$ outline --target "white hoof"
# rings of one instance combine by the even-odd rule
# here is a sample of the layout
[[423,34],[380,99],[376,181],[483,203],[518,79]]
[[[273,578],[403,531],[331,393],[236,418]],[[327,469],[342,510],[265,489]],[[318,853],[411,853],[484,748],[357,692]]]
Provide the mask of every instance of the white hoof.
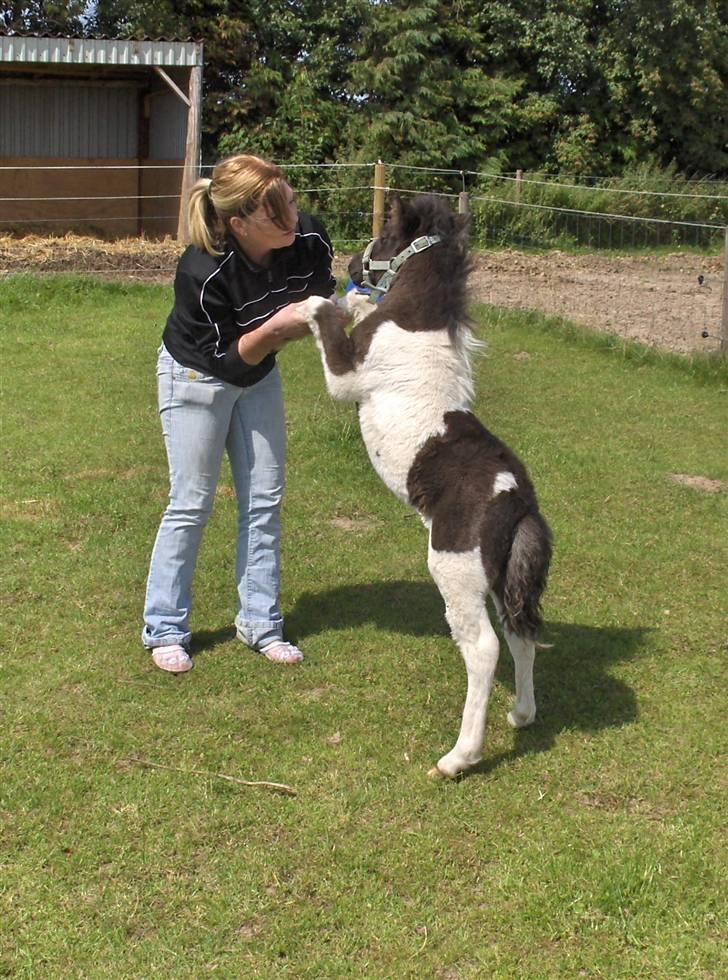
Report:
[[440,759],[436,765],[430,770],[428,774],[431,778],[452,779],[476,765],[481,761],[482,755],[472,759],[467,759],[454,751],[452,751]]
[[507,714],[507,721],[513,728],[518,729],[531,725],[535,719],[536,715],[536,710],[525,713],[520,713],[515,708]]

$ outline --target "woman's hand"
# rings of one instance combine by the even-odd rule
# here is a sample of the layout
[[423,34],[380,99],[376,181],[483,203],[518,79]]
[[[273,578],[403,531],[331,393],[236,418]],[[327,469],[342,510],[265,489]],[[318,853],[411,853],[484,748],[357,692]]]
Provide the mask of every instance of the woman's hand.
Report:
[[310,329],[306,320],[297,309],[296,304],[288,304],[254,330],[241,336],[238,341],[238,349],[241,359],[248,364],[254,365],[259,363],[269,354],[279,350],[287,343],[310,335]]

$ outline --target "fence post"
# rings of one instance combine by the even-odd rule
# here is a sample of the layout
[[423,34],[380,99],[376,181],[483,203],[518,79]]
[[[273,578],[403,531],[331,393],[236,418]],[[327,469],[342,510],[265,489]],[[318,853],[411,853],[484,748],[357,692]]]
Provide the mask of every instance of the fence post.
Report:
[[516,174],[516,180],[515,184],[516,192],[516,200],[520,202],[521,196],[521,191],[523,176],[523,169],[517,169]]
[[461,214],[469,214],[470,210],[469,201],[469,196],[467,192],[460,192],[458,196],[458,212]]
[[380,159],[374,166],[374,195],[373,204],[372,237],[375,239],[379,237],[384,222],[385,202],[385,166]]
[[177,241],[181,243],[189,243],[189,232],[187,218],[188,197],[191,186],[199,176],[201,128],[201,119],[200,110],[202,95],[202,67],[197,66],[190,69],[187,121],[187,130],[185,152],[185,162],[182,176],[179,207],[177,233]]
[[722,356],[728,357],[728,226],[723,230],[725,231],[724,248],[724,263],[723,294],[720,352]]

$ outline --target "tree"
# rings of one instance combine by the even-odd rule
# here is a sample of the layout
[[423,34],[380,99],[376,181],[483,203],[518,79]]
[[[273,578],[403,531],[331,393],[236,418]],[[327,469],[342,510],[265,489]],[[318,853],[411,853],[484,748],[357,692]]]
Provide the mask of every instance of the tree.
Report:
[[612,174],[634,165],[674,167],[689,175],[728,173],[728,0],[488,0],[205,0],[68,0],[34,0],[0,7],[2,30],[130,37],[196,38],[204,41],[203,154],[209,160],[228,152],[249,149],[283,162],[375,161],[460,170],[542,169],[580,174]]
[[674,162],[682,172],[691,175],[726,173],[728,167],[728,4],[721,0],[665,0],[661,3],[611,3],[611,20],[599,47],[599,61],[607,86],[608,121],[612,124],[616,155],[620,162],[655,160],[665,167]]
[[88,5],[86,0],[67,0],[67,2],[54,2],[54,0],[26,0],[26,2],[17,2],[0,7],[0,29],[6,33],[25,33],[83,35],[84,23],[82,17]]
[[351,105],[350,80],[354,40],[361,32],[368,10],[367,0],[269,0],[252,4],[253,30],[249,70],[236,94],[241,117],[220,142],[222,152],[251,148],[275,159],[293,162],[322,162],[336,159]]
[[497,151],[513,122],[512,104],[520,83],[498,72],[488,75],[483,70],[484,53],[483,38],[477,28],[477,1],[460,0],[451,6],[436,0],[420,0],[415,4],[402,0],[388,0],[377,5],[369,28],[358,46],[359,62],[352,73],[357,110],[347,130],[348,154],[365,159],[382,159],[407,164],[471,170]]

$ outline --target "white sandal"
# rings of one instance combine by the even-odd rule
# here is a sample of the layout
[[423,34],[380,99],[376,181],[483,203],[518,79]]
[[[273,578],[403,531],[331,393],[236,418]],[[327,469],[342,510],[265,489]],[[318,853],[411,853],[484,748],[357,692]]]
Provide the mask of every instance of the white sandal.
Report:
[[283,640],[276,640],[257,651],[271,661],[277,663],[288,665],[293,665],[302,662],[304,658],[303,652],[295,645]]
[[152,658],[157,667],[163,670],[174,673],[180,673],[188,671],[192,668],[193,663],[188,653],[184,647],[178,644],[159,646],[152,649]]

